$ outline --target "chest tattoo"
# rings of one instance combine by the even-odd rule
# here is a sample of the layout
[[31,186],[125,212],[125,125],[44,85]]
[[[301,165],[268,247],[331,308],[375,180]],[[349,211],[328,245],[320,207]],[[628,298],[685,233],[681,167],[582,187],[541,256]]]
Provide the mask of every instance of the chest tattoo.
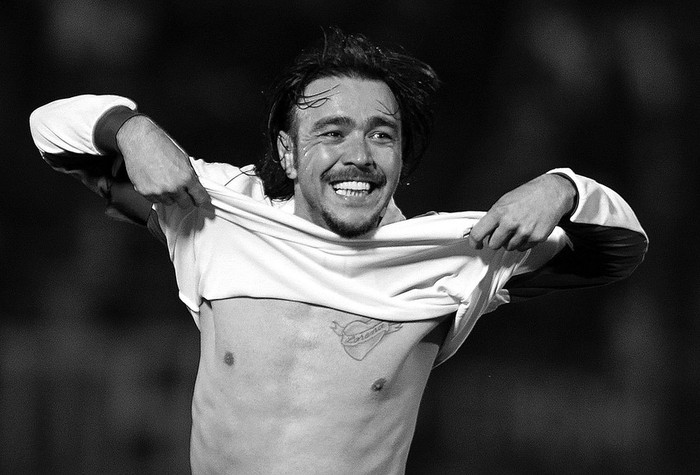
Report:
[[368,353],[378,345],[387,334],[395,332],[401,329],[402,324],[393,322],[380,321],[369,319],[359,319],[351,322],[344,326],[334,321],[330,328],[340,337],[340,341],[346,353],[354,359],[359,361],[365,358]]

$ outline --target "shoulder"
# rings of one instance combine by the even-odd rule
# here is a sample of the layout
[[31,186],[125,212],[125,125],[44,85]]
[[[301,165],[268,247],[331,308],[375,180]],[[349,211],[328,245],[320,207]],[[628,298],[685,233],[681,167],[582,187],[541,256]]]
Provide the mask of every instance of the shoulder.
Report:
[[243,194],[257,200],[264,200],[266,197],[262,181],[258,176],[254,165],[248,165],[241,167],[237,167],[228,163],[208,162],[198,159],[191,159],[191,162],[198,176],[205,178],[232,191]]

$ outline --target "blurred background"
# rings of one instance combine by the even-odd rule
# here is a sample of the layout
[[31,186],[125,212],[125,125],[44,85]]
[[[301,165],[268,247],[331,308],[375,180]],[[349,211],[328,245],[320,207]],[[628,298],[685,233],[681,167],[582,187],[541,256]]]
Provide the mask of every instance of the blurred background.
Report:
[[652,239],[647,260],[629,280],[603,288],[562,293],[497,311],[483,318],[456,357],[434,371],[425,396],[408,468],[408,474],[529,473],[698,473],[700,466],[700,319],[697,194],[700,56],[699,3],[692,1],[368,1],[341,2],[333,0],[231,2],[220,0],[2,0],[0,12],[0,170],[3,193],[0,222],[0,473],[188,473],[190,402],[198,360],[198,332],[178,297],[167,253],[145,230],[105,218],[102,203],[76,181],[55,173],[42,162],[31,141],[27,123],[31,110],[51,100],[82,93],[114,93],[132,98],[196,157],[242,165],[256,161],[263,151],[265,91],[276,73],[302,48],[321,36],[321,26],[335,25],[405,49],[434,66],[445,83],[438,98],[436,129],[432,145],[416,175],[399,192],[398,203],[409,216],[431,210],[486,209],[504,192],[549,169],[566,165],[619,191],[632,205]]

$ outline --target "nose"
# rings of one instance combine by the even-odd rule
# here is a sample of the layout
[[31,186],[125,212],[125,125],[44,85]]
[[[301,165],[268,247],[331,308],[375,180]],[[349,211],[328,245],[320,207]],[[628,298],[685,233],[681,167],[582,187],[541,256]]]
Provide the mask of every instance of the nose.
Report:
[[356,166],[360,168],[374,167],[374,161],[371,147],[367,140],[363,137],[358,137],[347,141],[347,148],[342,158],[343,164]]

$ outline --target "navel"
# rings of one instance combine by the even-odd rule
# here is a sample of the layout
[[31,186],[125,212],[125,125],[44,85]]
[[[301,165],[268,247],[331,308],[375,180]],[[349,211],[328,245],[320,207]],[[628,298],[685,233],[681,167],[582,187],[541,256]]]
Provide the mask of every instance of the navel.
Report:
[[382,390],[387,382],[385,378],[381,378],[379,379],[378,379],[373,383],[371,387],[372,391],[378,392]]
[[229,366],[233,366],[234,362],[234,356],[232,352],[226,352],[223,360],[225,364]]

